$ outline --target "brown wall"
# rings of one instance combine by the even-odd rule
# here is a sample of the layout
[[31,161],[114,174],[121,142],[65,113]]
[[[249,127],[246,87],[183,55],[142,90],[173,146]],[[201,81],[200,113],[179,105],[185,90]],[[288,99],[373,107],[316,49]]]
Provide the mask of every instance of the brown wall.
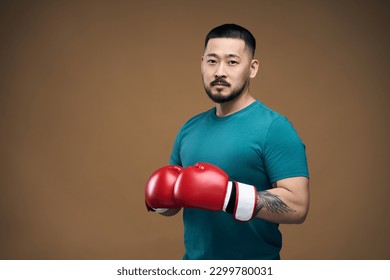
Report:
[[261,70],[251,86],[252,93],[270,107],[286,115],[294,124],[307,146],[311,177],[311,210],[304,225],[283,225],[284,241],[282,257],[286,259],[390,259],[389,185],[387,179],[389,168],[389,49],[389,4],[383,1],[155,1],[1,1],[0,9],[0,259],[180,259],[183,252],[182,224],[181,217],[167,218],[145,212],[143,190],[146,179],[153,170],[167,163],[176,132],[188,118],[213,106],[203,92],[199,69],[204,37],[213,26],[233,21],[250,29],[258,40],[257,56],[261,61]]

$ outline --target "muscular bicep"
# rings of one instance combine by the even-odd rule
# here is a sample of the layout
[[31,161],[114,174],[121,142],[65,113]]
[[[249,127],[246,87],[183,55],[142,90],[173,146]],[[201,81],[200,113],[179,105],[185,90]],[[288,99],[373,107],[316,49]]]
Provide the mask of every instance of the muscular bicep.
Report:
[[299,196],[305,196],[309,194],[309,179],[306,177],[301,176],[303,177],[293,177],[280,180],[277,181],[272,184],[273,189],[274,188],[284,188],[289,191],[298,195]]
[[306,177],[291,177],[293,178],[288,178],[280,180],[274,182],[272,186],[275,188],[282,188],[286,190],[291,194],[289,197],[292,203],[296,204],[300,207],[302,211],[307,211],[309,206],[309,179]]

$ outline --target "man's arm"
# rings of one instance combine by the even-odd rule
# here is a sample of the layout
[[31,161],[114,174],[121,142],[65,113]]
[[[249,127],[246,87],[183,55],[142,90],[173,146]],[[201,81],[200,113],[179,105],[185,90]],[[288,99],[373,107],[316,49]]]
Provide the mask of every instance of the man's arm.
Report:
[[[258,202],[256,206],[258,212],[255,218],[259,218],[276,223],[297,224],[303,223],[307,215],[309,206],[309,179],[305,177],[292,177],[294,178],[289,178],[278,181],[273,184],[273,189],[259,192],[257,194],[258,198]],[[175,216],[182,208],[175,208],[159,214],[166,216]]]
[[248,221],[254,217],[260,218],[275,223],[301,223],[306,219],[309,203],[309,180],[305,177],[294,177],[277,181],[272,189],[258,192],[254,186],[248,185],[242,183],[229,181],[228,175],[222,170],[217,167],[207,163],[198,163],[183,169],[178,166],[169,166],[163,167],[154,172],[148,181],[145,190],[145,199],[148,210],[157,212],[165,216],[172,216],[177,214],[182,207],[219,211],[224,211],[233,214],[235,219],[242,221]]
[[293,177],[280,180],[273,184],[273,189],[257,192],[257,202],[256,209],[257,211],[256,218],[260,218],[272,222],[282,224],[299,224],[304,222],[308,212],[309,206],[309,179],[305,177]]

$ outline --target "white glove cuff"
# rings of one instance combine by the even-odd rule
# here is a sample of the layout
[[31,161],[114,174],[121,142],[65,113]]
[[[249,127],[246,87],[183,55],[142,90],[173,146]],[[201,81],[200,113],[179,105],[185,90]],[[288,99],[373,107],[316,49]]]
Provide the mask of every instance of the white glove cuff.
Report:
[[254,216],[256,207],[257,196],[257,192],[255,187],[251,185],[243,184],[245,183],[236,182],[236,189],[237,193],[236,198],[236,203],[235,207],[234,216],[237,220],[242,221],[248,221]]

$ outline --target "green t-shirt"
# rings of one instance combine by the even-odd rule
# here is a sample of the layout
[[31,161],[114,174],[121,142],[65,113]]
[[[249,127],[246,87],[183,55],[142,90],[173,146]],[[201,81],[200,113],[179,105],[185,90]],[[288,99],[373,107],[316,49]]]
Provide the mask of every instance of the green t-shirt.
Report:
[[[258,100],[243,109],[225,117],[217,117],[215,108],[191,118],[180,130],[176,138],[169,164],[179,165],[184,167],[192,165],[198,162],[206,162],[217,166],[226,172],[232,181],[237,181],[256,186],[258,191],[270,189],[273,182],[286,178],[301,176],[309,177],[308,172],[305,147],[292,125],[285,117],[267,107]],[[183,213],[185,253],[183,259],[278,259],[282,244],[282,237],[277,224],[254,218],[248,222],[238,222],[232,215],[222,211],[218,212],[190,208],[186,208]]]

